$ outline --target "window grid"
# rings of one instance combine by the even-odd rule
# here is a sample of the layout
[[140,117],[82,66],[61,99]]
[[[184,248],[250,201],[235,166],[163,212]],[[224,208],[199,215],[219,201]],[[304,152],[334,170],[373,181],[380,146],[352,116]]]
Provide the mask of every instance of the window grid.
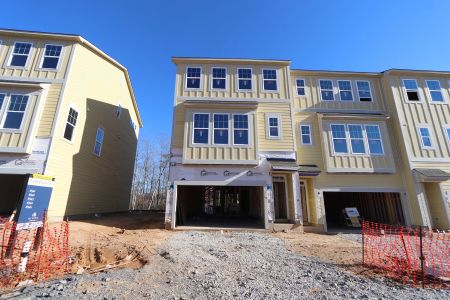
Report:
[[365,127],[367,139],[368,147],[369,145],[369,150],[370,154],[375,155],[380,155],[384,153],[383,148],[380,129],[378,125],[366,125]]
[[42,65],[41,67],[47,69],[56,69],[58,65],[60,57],[62,50],[62,46],[58,45],[46,45],[43,58]]
[[301,138],[301,143],[304,145],[312,145],[311,127],[310,125],[302,125],[300,126]]
[[334,151],[335,153],[344,154],[348,153],[347,140],[345,125],[341,124],[332,124],[331,126],[333,145]]
[[214,114],[213,117],[213,125],[214,135],[213,144],[228,144],[229,128],[229,118],[228,114]]
[[201,72],[201,68],[197,67],[189,67],[187,68],[186,77],[186,88],[191,89],[199,89],[200,87]]
[[338,81],[338,85],[340,98],[341,101],[353,101],[353,97],[351,81],[347,80],[341,80],[343,81]]
[[403,82],[406,92],[408,101],[420,101],[418,90],[418,88],[417,81],[413,79],[404,79]]
[[11,52],[10,66],[19,67],[25,67],[28,60],[28,56],[29,56],[32,44],[28,43],[16,42],[13,49],[12,54]]
[[444,100],[441,90],[440,81],[436,80],[427,80],[426,83],[430,94],[431,100],[431,101],[436,102],[443,102]]
[[224,68],[212,68],[212,88],[215,89],[226,89],[226,69]]
[[242,68],[238,69],[238,89],[241,90],[251,90],[252,88],[252,69],[246,68]]
[[296,80],[297,94],[299,96],[305,96],[306,92],[305,94],[305,80],[303,79],[298,79]]
[[383,150],[382,139],[379,125],[347,124],[331,124],[331,136],[335,155],[336,154],[348,154],[348,148],[350,145],[352,154],[367,154],[367,148],[370,155],[381,155],[385,152]]
[[102,147],[104,138],[104,131],[102,128],[98,127],[96,135],[95,143],[94,147],[94,151],[93,151],[95,155],[100,156],[101,156]]
[[352,154],[366,154],[365,144],[364,140],[363,129],[362,125],[348,125],[348,129],[349,135]]
[[372,96],[371,92],[370,83],[367,81],[357,81],[357,87],[359,99],[359,101],[368,102],[372,101]]
[[276,91],[277,89],[277,74],[276,70],[272,69],[263,69],[263,89],[266,91]]
[[70,107],[68,116],[64,133],[64,138],[67,140],[72,141],[73,137],[74,130],[76,126],[78,116],[78,112],[75,109],[71,108]]
[[248,115],[244,115],[234,114],[233,117],[233,143],[236,145],[248,145]]
[[269,117],[268,117],[269,137],[274,138],[276,138],[280,136],[279,127],[279,117],[271,116]]
[[332,82],[331,80],[320,80],[319,83],[319,85],[321,93],[321,100],[324,101],[334,101],[333,83]]
[[194,122],[193,129],[194,127],[193,142],[195,144],[208,144],[209,142],[209,114],[205,114],[197,113],[199,114],[194,114]]
[[429,128],[425,126],[420,126],[419,129],[419,134],[421,139],[422,147],[422,148],[427,149],[433,148],[433,146],[432,142],[431,135]]
[[10,100],[5,113],[5,117],[2,128],[7,129],[20,129],[22,124],[23,119],[27,105],[29,97],[26,95],[10,95]]

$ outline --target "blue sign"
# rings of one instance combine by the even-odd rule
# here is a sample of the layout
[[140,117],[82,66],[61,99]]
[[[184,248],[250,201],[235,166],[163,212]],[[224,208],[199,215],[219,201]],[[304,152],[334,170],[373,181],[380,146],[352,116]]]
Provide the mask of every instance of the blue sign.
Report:
[[47,210],[52,192],[54,182],[51,180],[30,177],[28,181],[18,218],[18,222],[17,228],[22,229],[34,227],[39,227],[43,225],[43,220],[45,211]]

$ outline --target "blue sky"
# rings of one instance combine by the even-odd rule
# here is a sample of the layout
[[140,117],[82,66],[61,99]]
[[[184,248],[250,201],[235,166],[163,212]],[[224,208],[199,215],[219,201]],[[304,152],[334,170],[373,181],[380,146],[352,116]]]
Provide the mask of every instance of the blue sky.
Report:
[[126,66],[129,70],[144,124],[141,136],[150,137],[170,134],[171,129],[175,68],[170,59],[173,56],[223,57],[291,59],[293,68],[368,71],[380,71],[390,68],[401,68],[450,70],[450,0],[444,0],[291,0],[226,0],[221,1],[189,0],[120,1],[116,0],[38,1],[30,0],[10,1],[3,2],[0,27],[80,34]]

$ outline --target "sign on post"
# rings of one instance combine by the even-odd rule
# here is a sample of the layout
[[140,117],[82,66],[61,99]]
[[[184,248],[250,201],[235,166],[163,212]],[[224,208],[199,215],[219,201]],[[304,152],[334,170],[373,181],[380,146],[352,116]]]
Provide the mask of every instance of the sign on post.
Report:
[[53,178],[52,177],[34,174],[29,177],[28,182],[26,187],[18,217],[17,226],[17,230],[34,228],[43,226],[44,216],[45,212],[47,211],[54,184]]

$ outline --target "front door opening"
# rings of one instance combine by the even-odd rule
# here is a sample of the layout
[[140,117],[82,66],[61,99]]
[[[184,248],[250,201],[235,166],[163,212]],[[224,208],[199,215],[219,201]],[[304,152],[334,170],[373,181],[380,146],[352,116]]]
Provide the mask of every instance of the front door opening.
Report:
[[286,181],[284,176],[273,176],[273,187],[274,201],[275,217],[275,221],[287,221],[288,217],[287,206],[287,198]]
[[309,218],[308,203],[308,196],[306,186],[306,182],[302,180],[301,182],[300,180],[300,190],[302,205],[302,212],[303,224],[308,223],[310,222]]
[[26,184],[27,175],[0,174],[0,224],[2,224],[9,220],[11,215],[17,207],[21,199],[20,198],[22,194],[23,189]]

